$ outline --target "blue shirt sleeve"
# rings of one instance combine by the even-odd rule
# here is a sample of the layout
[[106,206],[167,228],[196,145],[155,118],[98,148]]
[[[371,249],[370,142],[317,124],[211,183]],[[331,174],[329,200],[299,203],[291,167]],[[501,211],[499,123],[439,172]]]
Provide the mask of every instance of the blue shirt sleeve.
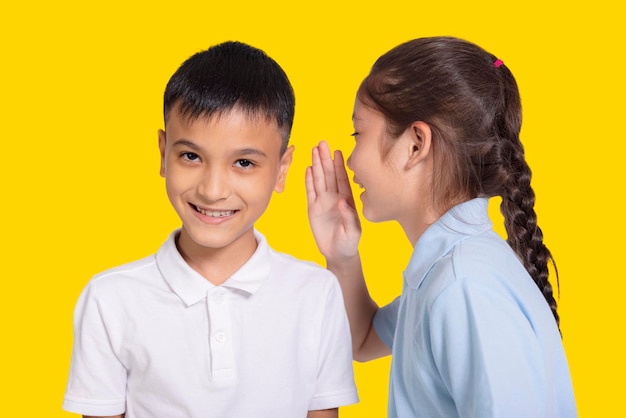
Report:
[[393,341],[397,322],[399,305],[400,303],[400,297],[397,297],[394,301],[383,307],[378,310],[374,318],[373,324],[376,332],[379,337],[389,348],[393,348]]

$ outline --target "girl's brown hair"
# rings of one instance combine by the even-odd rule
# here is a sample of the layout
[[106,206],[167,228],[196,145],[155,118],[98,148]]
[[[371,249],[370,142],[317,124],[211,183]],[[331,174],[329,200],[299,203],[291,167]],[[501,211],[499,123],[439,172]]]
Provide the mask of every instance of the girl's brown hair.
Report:
[[432,146],[435,163],[434,174],[434,203],[441,212],[462,201],[477,197],[502,196],[501,212],[504,216],[508,243],[517,254],[546,299],[558,324],[557,306],[548,277],[548,262],[554,263],[549,250],[543,243],[543,236],[534,209],[535,195],[531,185],[531,171],[525,159],[523,147],[519,137],[521,125],[521,102],[516,81],[509,69],[496,57],[473,43],[451,37],[434,37],[416,39],[397,46],[377,60],[359,89],[358,96],[366,104],[378,110],[385,116],[389,135],[393,138],[400,136],[413,122],[422,121],[428,124],[432,131]]

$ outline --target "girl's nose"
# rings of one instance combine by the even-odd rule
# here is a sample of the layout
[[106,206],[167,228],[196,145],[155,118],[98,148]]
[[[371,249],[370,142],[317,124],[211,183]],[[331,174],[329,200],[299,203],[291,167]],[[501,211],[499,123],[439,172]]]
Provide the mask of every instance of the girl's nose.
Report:
[[347,165],[349,169],[353,171],[351,164],[352,154],[351,152],[350,154],[346,161],[346,165]]

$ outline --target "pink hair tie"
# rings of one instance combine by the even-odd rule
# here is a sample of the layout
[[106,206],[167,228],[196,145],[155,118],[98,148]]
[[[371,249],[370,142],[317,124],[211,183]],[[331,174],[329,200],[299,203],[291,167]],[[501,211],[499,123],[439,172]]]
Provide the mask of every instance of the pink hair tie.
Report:
[[499,59],[497,59],[493,64],[495,68],[499,68],[502,64],[503,66],[503,61]]

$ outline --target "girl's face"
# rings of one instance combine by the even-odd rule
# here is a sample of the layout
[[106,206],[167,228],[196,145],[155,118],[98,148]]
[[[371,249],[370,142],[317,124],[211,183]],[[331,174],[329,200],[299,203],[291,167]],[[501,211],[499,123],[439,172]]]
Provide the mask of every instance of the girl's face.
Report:
[[388,138],[385,118],[381,113],[365,105],[356,97],[353,116],[355,146],[347,162],[348,167],[354,172],[354,181],[363,191],[360,196],[363,206],[363,216],[371,222],[379,222],[391,220],[400,220],[401,214],[405,207],[404,197],[408,194],[403,185],[400,151],[396,141]]

